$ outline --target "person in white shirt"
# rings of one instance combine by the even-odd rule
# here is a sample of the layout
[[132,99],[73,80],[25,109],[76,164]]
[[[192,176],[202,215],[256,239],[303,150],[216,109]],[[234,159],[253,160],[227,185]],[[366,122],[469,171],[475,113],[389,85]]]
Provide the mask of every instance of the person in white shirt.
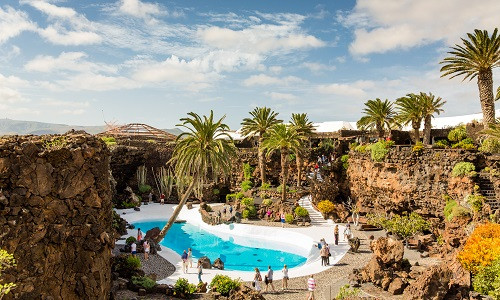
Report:
[[288,273],[288,269],[286,264],[285,264],[283,269],[282,270],[283,276],[282,285],[282,289],[284,292],[287,288],[288,290],[288,278],[289,280]]
[[131,244],[131,252],[134,257],[137,251],[137,246],[135,242]]
[[266,293],[268,290],[268,286],[271,285],[273,293],[274,291],[275,293],[275,288],[273,282],[273,271],[271,267],[272,266],[268,266],[268,270],[265,282],[266,284]]

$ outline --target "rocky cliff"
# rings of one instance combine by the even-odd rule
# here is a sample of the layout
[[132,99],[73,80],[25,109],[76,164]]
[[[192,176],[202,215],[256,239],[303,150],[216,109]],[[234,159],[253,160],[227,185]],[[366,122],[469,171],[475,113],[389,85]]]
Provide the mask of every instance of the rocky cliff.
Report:
[[111,251],[114,242],[110,238],[112,217],[111,210],[111,196],[109,178],[109,151],[103,142],[99,139],[83,133],[70,132],[62,136],[17,136],[0,138],[0,228],[0,247],[13,254],[17,262],[17,267],[10,269],[3,275],[7,281],[16,282],[17,288],[8,296],[18,299],[107,299],[109,294],[111,278],[110,263]]
[[420,214],[432,217],[442,217],[445,202],[441,196],[445,193],[455,199],[462,199],[473,192],[475,183],[470,177],[452,177],[451,172],[456,163],[464,161],[478,164],[478,155],[474,152],[459,150],[436,150],[424,149],[419,153],[413,152],[411,147],[398,149],[392,148],[383,162],[374,162],[370,157],[370,153],[360,153],[353,151],[349,151],[349,165],[347,173],[347,183],[351,197],[357,202],[362,212],[371,212],[375,211],[390,212],[415,211]]

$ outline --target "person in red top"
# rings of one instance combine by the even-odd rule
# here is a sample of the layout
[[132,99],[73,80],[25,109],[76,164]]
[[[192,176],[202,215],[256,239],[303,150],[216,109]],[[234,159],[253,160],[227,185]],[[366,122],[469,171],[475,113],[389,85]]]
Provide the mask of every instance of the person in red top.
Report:
[[165,199],[165,195],[162,193],[160,196],[160,202],[163,206]]

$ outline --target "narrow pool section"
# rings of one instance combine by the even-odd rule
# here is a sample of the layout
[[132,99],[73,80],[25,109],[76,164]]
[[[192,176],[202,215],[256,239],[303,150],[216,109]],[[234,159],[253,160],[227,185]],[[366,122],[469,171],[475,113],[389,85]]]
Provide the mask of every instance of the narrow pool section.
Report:
[[[225,240],[217,236],[188,223],[183,223],[179,224],[174,224],[160,244],[173,250],[180,255],[185,250],[192,248],[194,258],[205,256],[209,257],[212,262],[219,257],[224,262],[225,270],[253,271],[256,266],[261,270],[267,270],[269,264],[275,270],[282,269],[285,263],[290,268],[302,265],[307,261],[306,257],[283,251],[268,249],[265,246],[261,247],[248,247],[232,243],[233,239]],[[144,232],[155,227],[161,228],[165,225],[166,221],[134,222],[135,228],[139,228]],[[249,244],[265,245],[267,241],[254,241]],[[273,248],[277,248],[275,244]]]

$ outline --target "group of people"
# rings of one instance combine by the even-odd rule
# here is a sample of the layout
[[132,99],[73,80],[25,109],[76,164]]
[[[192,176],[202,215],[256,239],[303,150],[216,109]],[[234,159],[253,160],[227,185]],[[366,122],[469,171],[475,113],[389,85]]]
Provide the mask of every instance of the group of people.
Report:
[[[275,292],[276,291],[273,283],[273,279],[274,271],[273,271],[271,266],[268,266],[268,270],[265,276],[264,277],[264,282],[266,286],[265,288],[265,292],[269,292],[268,291],[269,286],[271,286],[273,292]],[[260,293],[262,289],[261,287],[262,277],[259,268],[255,268],[255,274],[252,283],[253,288]],[[283,269],[282,270],[283,275],[282,286],[282,291],[284,291],[288,289],[288,269],[286,264],[285,264]]]
[[[132,243],[131,248],[131,252],[134,257],[137,253],[137,243],[140,243],[143,239],[143,233],[140,228],[138,228],[137,237],[137,242]],[[142,244],[143,246],[144,252],[144,256],[145,260],[149,260],[150,247],[150,243],[146,240],[144,240]]]
[[233,213],[233,209],[232,205],[228,204],[230,205],[224,205],[222,209],[223,210],[218,210],[216,214],[216,223],[219,224],[221,223],[223,217],[229,219],[232,217]]
[[[192,264],[193,261],[192,250],[191,248],[188,248],[188,251],[184,250],[182,255],[181,256],[183,273],[188,273],[188,269],[193,267]],[[201,264],[198,260],[197,264],[196,269],[197,267],[197,273],[199,282],[202,282],[201,276],[203,273]]]

